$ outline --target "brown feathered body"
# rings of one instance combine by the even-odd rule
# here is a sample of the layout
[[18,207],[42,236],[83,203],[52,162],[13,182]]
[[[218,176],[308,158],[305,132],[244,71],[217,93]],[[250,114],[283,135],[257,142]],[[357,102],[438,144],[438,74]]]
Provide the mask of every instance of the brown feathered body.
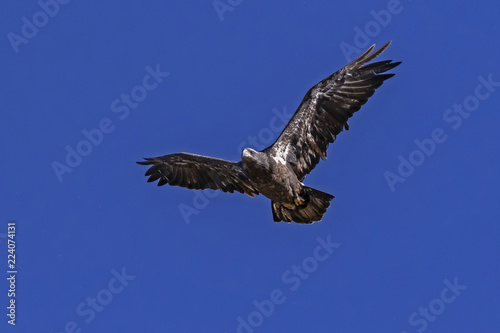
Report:
[[176,185],[193,189],[219,189],[225,192],[240,192],[253,196],[260,193],[271,199],[273,218],[275,222],[283,221],[309,224],[321,220],[329,206],[333,196],[302,184],[306,176],[310,173],[321,159],[326,160],[328,146],[335,141],[337,135],[345,129],[349,129],[348,121],[362,106],[382,83],[395,74],[384,74],[401,63],[389,60],[366,64],[382,53],[390,45],[390,41],[374,53],[374,45],[349,64],[320,82],[308,91],[297,110],[278,138],[272,145],[261,151],[256,151],[250,148],[243,149],[240,163],[194,154],[180,153],[151,158],[147,158],[138,164],[152,165],[146,173],[149,182],[159,180],[158,185]]

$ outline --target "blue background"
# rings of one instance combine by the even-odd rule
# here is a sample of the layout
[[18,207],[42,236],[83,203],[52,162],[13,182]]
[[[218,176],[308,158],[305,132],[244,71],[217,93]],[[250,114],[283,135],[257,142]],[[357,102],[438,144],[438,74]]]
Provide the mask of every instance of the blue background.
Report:
[[[0,152],[2,158],[0,228],[0,313],[0,331],[30,332],[497,332],[499,327],[499,251],[500,228],[498,222],[500,87],[479,88],[484,100],[473,99],[481,77],[500,82],[499,2],[411,1],[290,1],[284,2],[234,1],[219,14],[211,1],[114,1],[74,1],[58,5],[58,12],[45,20],[37,1],[10,2],[2,7],[0,26],[2,34]],[[341,47],[348,44],[363,50],[375,42],[379,46],[392,39],[393,45],[379,58],[404,61],[350,123],[351,131],[342,133],[329,150],[329,157],[306,178],[306,184],[337,196],[321,222],[310,225],[274,223],[268,198],[182,189],[145,183],[145,167],[134,163],[141,158],[185,151],[239,161],[239,146],[251,136],[260,137],[260,144],[268,143],[272,119],[279,113],[292,114],[309,88],[349,62]],[[17,220],[16,329],[7,324],[7,222]],[[59,178],[53,168],[54,162],[66,165],[66,154],[87,139],[82,132],[94,130],[107,117],[112,127],[82,160]],[[170,74],[124,117],[124,111],[115,113],[110,105],[123,94],[139,93],[149,66]],[[398,174],[400,157],[409,160],[411,153],[418,166],[391,189],[384,174]],[[419,152],[415,140],[428,140],[439,127],[447,138],[427,156]],[[12,46],[9,33],[22,36],[23,16],[31,23],[34,15],[41,27],[21,44]],[[448,110],[467,100],[475,111],[465,118],[444,121]],[[338,246],[325,261],[313,260],[319,237]],[[274,289],[287,299],[259,314],[254,301],[266,305]],[[303,263],[310,272],[306,279],[290,271]],[[105,305],[98,312],[86,303],[93,298]],[[445,283],[467,286],[453,293]],[[124,272],[128,280],[120,284],[115,275]],[[294,291],[287,275],[301,282]],[[430,319],[418,312],[431,306]],[[183,215],[180,209],[188,207],[192,215]],[[397,12],[384,16],[388,7]],[[365,38],[356,35],[369,29]]]

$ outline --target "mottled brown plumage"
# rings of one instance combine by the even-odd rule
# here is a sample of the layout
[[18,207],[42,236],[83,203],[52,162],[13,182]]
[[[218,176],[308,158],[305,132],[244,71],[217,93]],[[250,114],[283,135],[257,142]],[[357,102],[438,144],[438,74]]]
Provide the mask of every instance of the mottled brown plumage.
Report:
[[390,60],[365,65],[381,54],[390,44],[390,42],[374,52],[374,45],[352,62],[320,82],[308,91],[297,110],[279,137],[272,145],[260,152],[247,148],[243,149],[241,162],[232,162],[220,159],[187,153],[172,154],[159,157],[147,158],[138,164],[152,165],[146,173],[149,182],[159,180],[158,185],[176,185],[193,189],[219,189],[225,192],[237,191],[252,196],[261,193],[272,200],[273,221],[309,223],[321,220],[334,196],[306,186],[302,182],[318,163],[320,159],[326,160],[328,146],[343,129],[349,130],[348,120],[368,99],[382,83],[395,74],[381,74],[401,64]]

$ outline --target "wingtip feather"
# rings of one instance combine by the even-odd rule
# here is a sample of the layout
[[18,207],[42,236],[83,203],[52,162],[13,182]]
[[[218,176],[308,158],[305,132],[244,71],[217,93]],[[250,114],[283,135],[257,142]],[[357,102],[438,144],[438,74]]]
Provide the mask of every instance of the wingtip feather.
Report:
[[142,165],[149,165],[154,164],[153,158],[144,158],[143,156],[144,161],[136,161],[137,164]]
[[392,41],[389,41],[377,50],[373,52],[372,52],[375,48],[375,43],[371,46],[363,53],[358,57],[349,63],[346,67],[357,67],[367,63],[374,59],[380,55],[391,45]]

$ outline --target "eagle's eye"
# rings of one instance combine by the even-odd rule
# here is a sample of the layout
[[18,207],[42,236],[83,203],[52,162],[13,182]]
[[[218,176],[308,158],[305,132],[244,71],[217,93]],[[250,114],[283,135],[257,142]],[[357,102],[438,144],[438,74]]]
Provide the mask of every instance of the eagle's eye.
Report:
[[243,149],[242,153],[242,157],[252,157],[254,156],[254,152],[256,152],[252,149],[250,148],[247,148]]

